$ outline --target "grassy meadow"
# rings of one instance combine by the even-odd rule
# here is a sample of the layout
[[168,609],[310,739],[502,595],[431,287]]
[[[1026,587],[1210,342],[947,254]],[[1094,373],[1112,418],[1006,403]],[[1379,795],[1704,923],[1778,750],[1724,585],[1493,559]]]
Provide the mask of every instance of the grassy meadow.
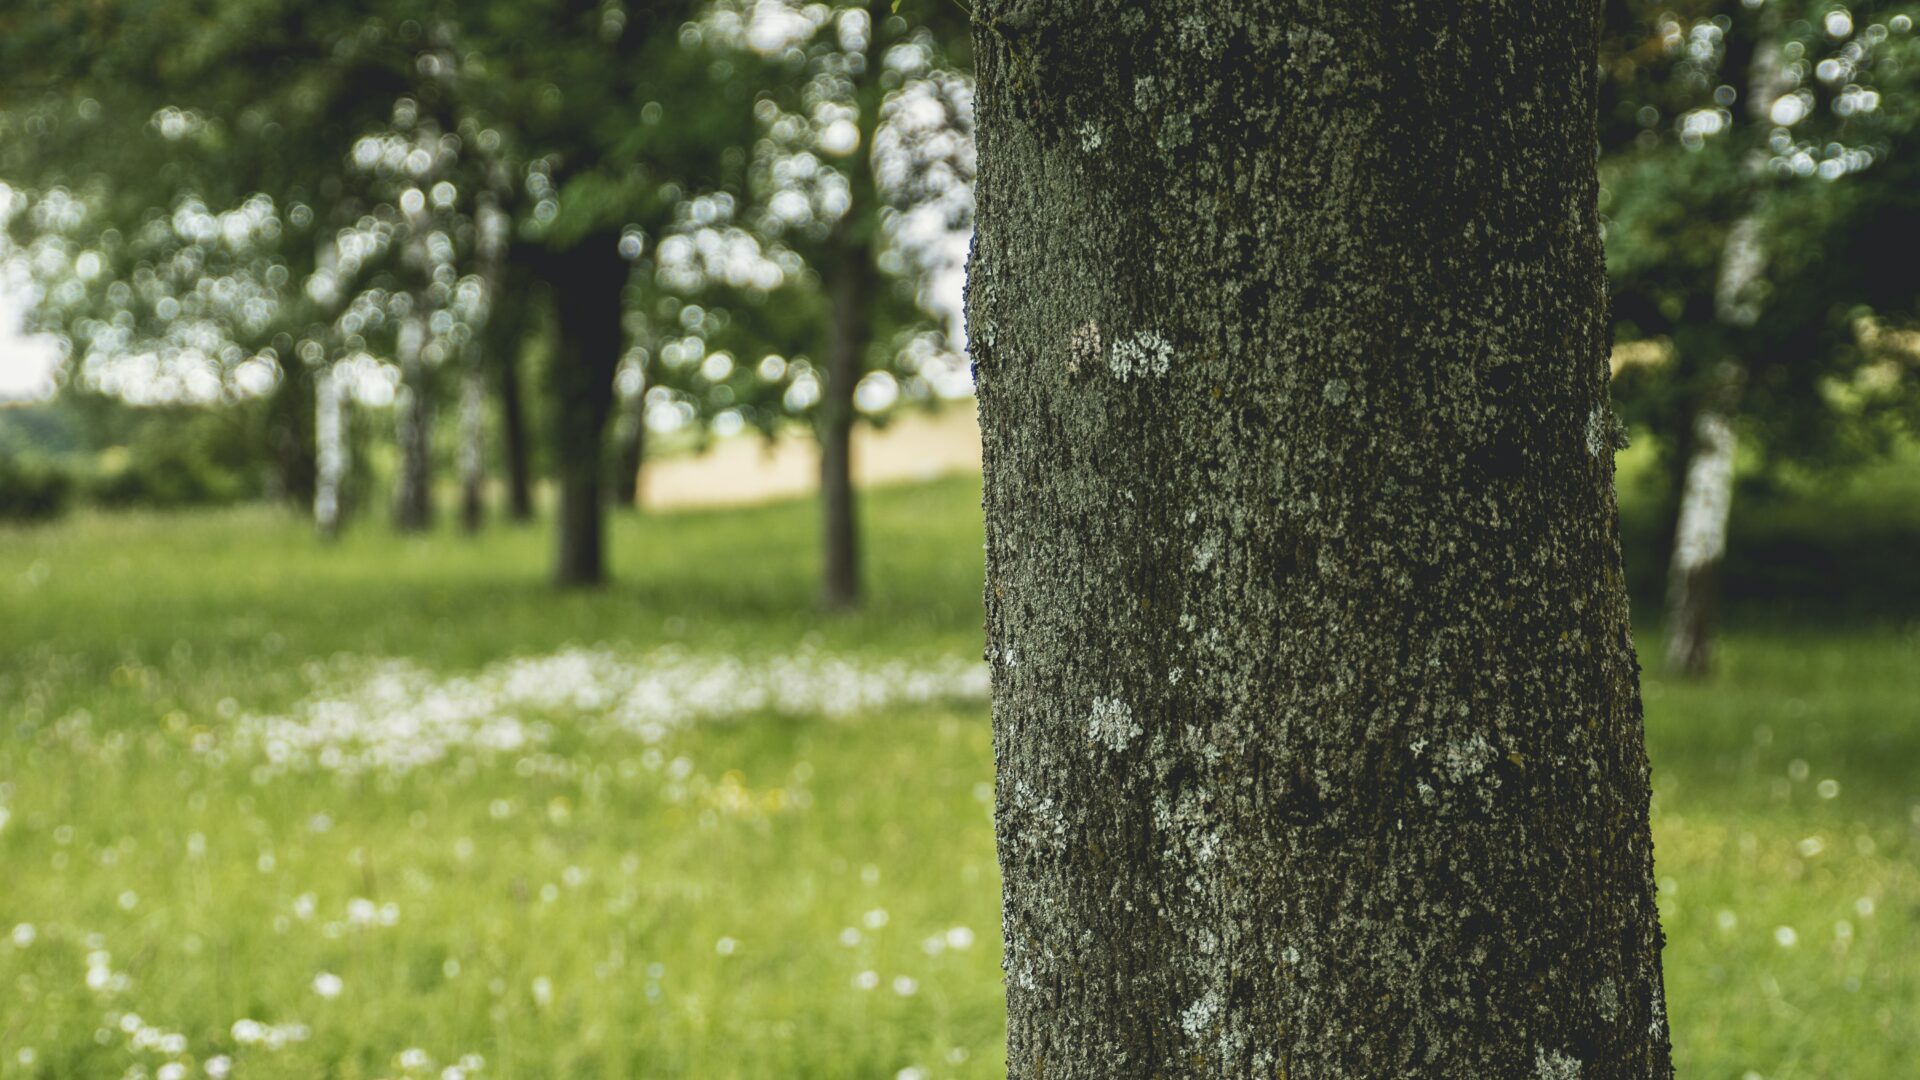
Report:
[[[193,1077],[983,1077],[1004,1075],[989,734],[979,649],[981,556],[977,477],[879,491],[865,502],[873,603],[857,616],[823,618],[812,609],[814,517],[809,503],[614,521],[614,586],[558,595],[543,584],[548,538],[543,527],[400,540],[370,521],[325,549],[294,514],[258,507],[185,515],[85,514],[45,528],[0,530],[0,1077]],[[1707,1080],[1909,1077],[1920,1054],[1920,472],[1912,465],[1739,512],[1722,676],[1698,687],[1648,673],[1646,690],[1671,1020],[1682,1075]],[[1638,592],[1658,588],[1657,500],[1630,481],[1625,529]],[[1651,670],[1659,651],[1649,597],[1638,641]]]

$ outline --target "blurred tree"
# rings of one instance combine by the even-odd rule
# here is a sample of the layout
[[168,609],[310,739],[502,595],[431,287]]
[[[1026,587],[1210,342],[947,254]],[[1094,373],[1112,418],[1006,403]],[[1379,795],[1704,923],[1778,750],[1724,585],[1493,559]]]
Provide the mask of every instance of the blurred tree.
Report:
[[1916,219],[1914,127],[1920,108],[1913,81],[1920,71],[1910,5],[1741,0],[1723,3],[1611,4],[1602,127],[1609,264],[1619,341],[1650,344],[1660,364],[1627,368],[1618,383],[1624,416],[1651,429],[1669,457],[1677,499],[1667,619],[1668,664],[1679,672],[1702,676],[1710,667],[1717,573],[1733,498],[1737,431],[1756,435],[1749,445],[1763,468],[1791,461],[1825,465],[1859,460],[1888,445],[1889,422],[1920,401],[1920,367],[1887,363],[1861,346],[1863,318],[1911,319],[1916,297],[1911,275],[1898,269],[1920,237]]
[[503,286],[498,296],[493,298],[490,316],[486,328],[486,349],[491,361],[499,407],[501,452],[505,471],[507,516],[513,522],[527,522],[533,519],[532,464],[522,385],[523,357],[535,323],[528,271],[509,258],[503,270]]
[[479,282],[474,297],[480,311],[468,321],[476,327],[462,368],[459,441],[462,528],[471,535],[483,526],[486,512],[486,408],[489,367],[502,364],[501,359],[492,357],[487,327],[506,289],[506,265],[511,243],[511,223],[496,180],[494,188],[480,192],[474,223],[476,268]]
[[[401,247],[417,285],[398,291],[396,345],[404,375],[397,411],[401,450],[395,519],[406,527],[422,523],[431,486],[426,467],[434,359],[463,343],[440,334],[445,257],[424,248],[460,232],[457,223],[426,220],[418,201],[448,182],[470,218],[474,183],[441,174],[465,161],[463,138],[524,173],[526,196],[511,203],[518,248],[553,280],[577,281],[571,262],[613,265],[590,247],[616,244],[623,228],[659,231],[686,191],[739,179],[751,133],[749,99],[731,74],[752,58],[715,56],[682,26],[701,6],[694,0],[634,4],[571,0],[455,5],[434,0],[382,0],[380,4],[294,0],[117,0],[74,11],[42,6],[0,17],[14,34],[0,48],[17,120],[34,137],[0,160],[0,175],[19,176],[33,189],[58,190],[70,172],[112,196],[115,222],[147,213],[184,188],[212,201],[225,191],[268,192],[306,229],[353,224],[359,209],[344,199],[346,150],[409,105],[420,115],[398,132],[420,135],[429,176],[405,159]],[[597,545],[574,532],[599,528],[599,489],[572,455],[597,453],[606,411],[580,390],[610,379],[619,335],[571,327],[559,335],[568,348],[613,345],[613,358],[560,355],[549,364],[555,399],[586,411],[556,426],[562,501],[584,499],[591,505],[560,512],[558,575],[591,582],[603,576]],[[317,320],[304,303],[291,306],[276,333],[291,347]],[[287,277],[296,284],[309,280],[316,243],[293,242]],[[619,309],[590,311],[570,300],[560,308],[568,316],[618,322]],[[149,117],[164,139],[101,139],[107,125],[127,133],[146,129]],[[168,141],[185,144],[158,169],[139,158]],[[304,407],[276,409],[291,424],[303,424],[313,411]],[[307,382],[285,369],[281,395]],[[511,483],[516,509],[525,509],[526,484]],[[478,437],[468,389],[467,439]],[[315,206],[332,211],[331,221],[316,222]]]
[[[187,200],[204,208],[239,207],[265,199],[271,248],[260,255],[278,279],[267,317],[227,321],[220,329],[245,357],[267,357],[280,374],[269,389],[268,429],[283,494],[301,500],[313,497],[312,386],[293,359],[296,341],[322,319],[300,287],[311,274],[321,237],[358,216],[359,208],[346,194],[344,150],[355,136],[380,119],[409,85],[412,23],[384,24],[351,0],[116,0],[82,5],[36,3],[0,10],[0,177],[38,195],[70,194],[92,206],[90,230],[110,258],[115,238],[129,237]],[[132,250],[100,277],[104,302],[92,312],[52,312],[55,328],[71,339],[81,318],[110,323],[123,307],[108,284],[128,283],[153,263]]]
[[1312,21],[1264,0],[1098,5],[982,0],[975,9],[980,87],[980,217],[967,305],[985,444],[986,582],[1012,1077],[1671,1077],[1640,703],[1616,527],[1605,291],[1594,158],[1598,11],[1581,0],[1315,4]]
[[640,474],[646,451],[646,394],[655,383],[659,337],[646,313],[630,308],[628,314],[630,350],[618,376],[619,414],[616,427],[612,465],[613,500],[615,505],[630,510],[640,508]]
[[[852,452],[852,427],[862,415],[883,416],[898,398],[928,396],[922,370],[930,352],[952,352],[929,297],[942,259],[958,262],[957,252],[940,242],[964,236],[972,221],[971,80],[959,72],[971,57],[963,8],[934,0],[862,0],[853,4],[719,3],[710,14],[707,25],[738,51],[768,57],[770,76],[754,102],[761,135],[754,147],[749,205],[695,217],[681,237],[698,241],[662,255],[669,277],[706,283],[705,299],[728,314],[706,341],[774,360],[772,381],[787,380],[783,410],[808,418],[820,448],[822,527],[822,602],[829,608],[851,608],[861,599],[861,577]],[[771,287],[749,270],[743,249],[753,249],[760,263],[783,267]],[[783,303],[768,304],[769,290],[790,294]],[[737,222],[744,233],[722,232]]]
[[[549,364],[557,488],[555,580],[568,585],[597,583],[606,577],[602,542],[604,429],[612,408],[613,383],[624,349],[621,305],[630,256],[621,246],[664,231],[685,192],[740,185],[751,127],[747,80],[734,79],[740,59],[715,54],[686,21],[699,11],[697,0],[662,0],[641,4],[610,4],[592,0],[534,0],[522,3],[494,3],[461,10],[461,41],[485,59],[484,72],[466,85],[466,101],[476,117],[502,133],[506,154],[528,165],[514,255],[548,285],[557,321],[557,352]],[[616,275],[616,282],[587,281],[587,273]]]

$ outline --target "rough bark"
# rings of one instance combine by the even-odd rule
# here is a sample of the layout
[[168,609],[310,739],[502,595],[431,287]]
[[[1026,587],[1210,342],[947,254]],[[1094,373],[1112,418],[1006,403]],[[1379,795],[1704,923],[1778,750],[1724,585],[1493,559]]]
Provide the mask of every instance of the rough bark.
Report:
[[856,496],[852,478],[852,430],[857,417],[853,392],[865,371],[872,330],[872,306],[877,285],[876,240],[880,212],[872,169],[872,151],[880,104],[879,78],[885,47],[883,40],[892,0],[874,0],[868,5],[869,25],[863,65],[851,72],[859,135],[858,158],[849,172],[850,209],[836,222],[827,243],[829,307],[826,349],[826,373],[815,426],[820,447],[822,527],[822,604],[832,610],[858,606],[862,591]]
[[550,366],[555,480],[558,494],[554,583],[563,586],[597,585],[605,580],[603,533],[603,434],[615,397],[613,382],[622,350],[621,304],[629,267],[619,253],[617,234],[595,234],[568,250],[546,254],[539,268],[552,290],[558,326],[558,348]]
[[345,483],[350,465],[345,393],[330,363],[314,371],[315,395],[316,477],[313,507],[316,531],[322,539],[331,540],[338,536],[345,514]]
[[1595,203],[1597,8],[1574,0],[1333,3],[985,0],[975,9],[981,173],[968,315],[985,445],[989,632],[1012,1077],[1537,1077],[1550,1080],[1670,1077],[1638,680],[1616,532],[1605,285]]

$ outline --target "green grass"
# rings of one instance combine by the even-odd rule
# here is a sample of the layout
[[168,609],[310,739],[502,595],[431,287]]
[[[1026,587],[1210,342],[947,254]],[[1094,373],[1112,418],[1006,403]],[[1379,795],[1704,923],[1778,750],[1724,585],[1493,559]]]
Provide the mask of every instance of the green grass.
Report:
[[[809,504],[615,522],[615,586],[559,596],[543,585],[548,536],[539,528],[398,540],[371,523],[324,549],[293,516],[260,507],[187,516],[86,514],[43,529],[0,530],[0,1078],[118,1076],[230,1057],[233,1076],[430,1076],[474,1053],[481,1077],[859,1077],[1003,1075],[997,884],[986,795],[992,760],[984,705],[967,692],[857,709],[726,703],[732,682],[844,662],[878,682],[979,655],[981,553],[977,481],[956,480],[880,493],[866,502],[874,601],[862,615],[828,618],[813,612],[814,521]],[[1670,1010],[1683,1076],[1709,1078],[1907,1077],[1920,1053],[1920,633],[1910,596],[1885,596],[1864,622],[1778,604],[1777,568],[1736,569],[1723,677],[1706,687],[1646,681]],[[490,752],[453,740],[442,757],[406,771],[268,765],[258,720],[391,682],[401,695],[366,707],[419,711],[503,693],[510,660],[558,655],[606,665],[612,681],[736,658],[747,676],[707,670],[706,719],[653,731],[616,722],[608,701],[554,701],[546,684],[513,690],[530,745]],[[1747,516],[1747,542],[1819,545],[1833,517],[1801,505]],[[1920,539],[1919,523],[1898,504],[1875,517],[1896,554]],[[276,1050],[239,1020],[306,1029]],[[1627,534],[1653,536],[1635,503]],[[1629,560],[1657,561],[1647,539]]]

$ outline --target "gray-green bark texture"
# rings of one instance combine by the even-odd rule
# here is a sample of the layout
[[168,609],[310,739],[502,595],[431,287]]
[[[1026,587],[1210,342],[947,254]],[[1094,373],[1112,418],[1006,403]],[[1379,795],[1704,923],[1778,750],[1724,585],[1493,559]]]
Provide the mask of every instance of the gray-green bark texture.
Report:
[[1648,768],[1617,534],[1595,155],[1597,4],[1570,1],[981,0],[975,14],[981,178],[968,314],[985,443],[989,633],[1013,1078],[1644,1078],[1671,1076],[1651,863]]

